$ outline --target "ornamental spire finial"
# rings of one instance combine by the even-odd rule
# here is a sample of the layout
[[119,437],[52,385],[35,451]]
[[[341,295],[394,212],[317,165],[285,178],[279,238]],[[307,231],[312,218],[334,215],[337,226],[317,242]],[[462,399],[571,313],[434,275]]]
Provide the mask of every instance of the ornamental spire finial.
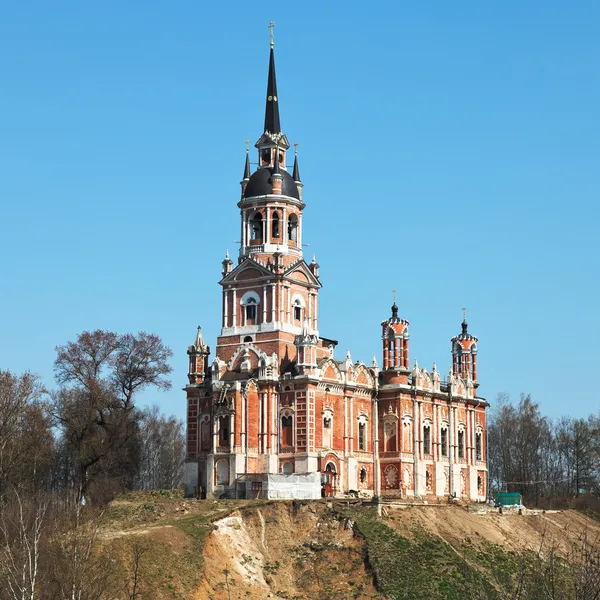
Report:
[[463,334],[467,334],[468,328],[468,326],[466,318],[467,308],[463,307],[462,309],[463,313],[462,332]]
[[273,48],[274,46],[274,34],[273,30],[275,26],[275,23],[272,21],[271,20],[268,26],[268,27],[270,31],[270,47]]

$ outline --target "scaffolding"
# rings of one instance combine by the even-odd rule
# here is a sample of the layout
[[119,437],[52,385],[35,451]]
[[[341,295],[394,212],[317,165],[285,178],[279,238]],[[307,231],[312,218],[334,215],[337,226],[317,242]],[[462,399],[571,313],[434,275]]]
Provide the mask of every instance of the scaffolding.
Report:
[[241,499],[321,499],[321,475],[317,472],[304,474],[274,474],[260,473],[243,475],[236,480],[236,498]]

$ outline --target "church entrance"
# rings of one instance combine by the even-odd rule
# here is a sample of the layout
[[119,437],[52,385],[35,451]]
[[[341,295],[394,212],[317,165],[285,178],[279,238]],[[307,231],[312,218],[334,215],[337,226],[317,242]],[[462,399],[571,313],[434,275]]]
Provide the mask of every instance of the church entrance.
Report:
[[335,493],[337,486],[337,473],[336,468],[334,463],[328,462],[326,466],[325,470],[321,475],[321,486],[322,490],[321,493],[322,497],[333,497]]

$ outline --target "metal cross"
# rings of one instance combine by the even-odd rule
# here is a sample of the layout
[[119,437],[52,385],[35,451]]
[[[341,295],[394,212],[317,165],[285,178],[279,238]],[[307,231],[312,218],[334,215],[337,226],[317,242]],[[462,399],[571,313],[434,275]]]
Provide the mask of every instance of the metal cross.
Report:
[[246,148],[246,152],[250,151],[249,150],[249,148],[250,140],[245,140]]
[[397,291],[395,288],[393,291],[394,299],[394,303],[396,303],[396,297]]
[[294,155],[297,155],[298,151],[298,146],[299,144],[297,143],[295,143],[293,144],[294,148]]
[[270,30],[270,45],[272,49],[274,46],[274,37],[273,28],[275,27],[275,23],[272,21],[271,20],[268,26],[268,27]]
[[463,307],[461,310],[463,311],[463,319],[466,323],[466,318],[467,308]]

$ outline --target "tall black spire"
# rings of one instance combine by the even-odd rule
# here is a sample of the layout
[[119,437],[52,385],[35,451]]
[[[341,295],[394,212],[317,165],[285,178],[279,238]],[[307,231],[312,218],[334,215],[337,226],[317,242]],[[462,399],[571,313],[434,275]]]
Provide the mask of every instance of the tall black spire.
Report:
[[244,172],[243,181],[246,181],[250,179],[250,165],[248,149],[246,151],[246,156]]
[[301,181],[300,178],[298,163],[297,152],[295,152],[294,160],[293,173],[293,177],[294,181],[298,183]]
[[278,101],[274,55],[273,45],[271,45],[268,78],[265,116],[264,131],[273,134],[281,133]]

